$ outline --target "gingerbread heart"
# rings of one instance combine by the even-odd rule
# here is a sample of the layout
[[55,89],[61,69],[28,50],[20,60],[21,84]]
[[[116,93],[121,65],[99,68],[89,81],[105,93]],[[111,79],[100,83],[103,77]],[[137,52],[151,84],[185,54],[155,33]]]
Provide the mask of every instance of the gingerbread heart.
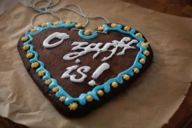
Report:
[[24,34],[18,42],[18,50],[27,70],[39,88],[61,114],[71,117],[75,117],[84,115],[101,105],[116,95],[120,93],[132,83],[150,64],[152,62],[153,54],[148,42],[142,34],[136,30],[127,26],[120,24],[112,23],[103,25],[94,30],[85,30],[81,25],[74,22],[66,21],[53,22],[55,23],[48,22],[34,28]]

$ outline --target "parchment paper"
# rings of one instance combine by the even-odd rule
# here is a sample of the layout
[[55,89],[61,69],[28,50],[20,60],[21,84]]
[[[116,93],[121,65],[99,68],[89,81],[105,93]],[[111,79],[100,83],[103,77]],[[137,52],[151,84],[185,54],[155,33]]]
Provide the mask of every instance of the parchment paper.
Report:
[[[103,106],[84,117],[73,119],[68,119],[60,115],[51,104],[44,96],[35,84],[28,74],[22,62],[16,47],[18,39],[26,30],[31,29],[30,23],[31,17],[35,14],[34,10],[25,7],[18,3],[15,7],[0,18],[0,115],[7,117],[14,121],[28,126],[34,128],[159,128],[169,120],[181,104],[189,88],[192,75],[192,41],[191,43],[192,38],[191,34],[192,30],[192,19],[179,17],[163,14],[150,10],[145,9],[126,3],[116,0],[110,0],[106,1],[100,0],[94,1],[86,0],[82,1],[76,0],[63,0],[59,6],[69,3],[75,3],[81,6],[86,15],[101,15],[106,17],[111,22],[115,22],[130,26],[142,32],[149,41],[154,52],[154,62],[144,74],[133,84],[132,88],[127,90],[120,95]],[[86,21],[77,15],[67,11],[61,11],[57,14],[61,16],[63,20],[69,20],[79,22],[82,24]],[[58,20],[55,17],[44,15],[37,18],[35,22],[36,25],[45,22]],[[90,25],[86,28],[95,28],[105,22],[102,20],[91,20]]]

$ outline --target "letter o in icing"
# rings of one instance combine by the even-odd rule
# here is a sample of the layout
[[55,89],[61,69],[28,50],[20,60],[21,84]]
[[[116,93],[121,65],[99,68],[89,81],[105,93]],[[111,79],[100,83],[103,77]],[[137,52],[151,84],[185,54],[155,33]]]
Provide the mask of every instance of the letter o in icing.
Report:
[[[54,32],[54,33],[48,36],[43,42],[43,46],[46,48],[52,48],[57,46],[61,44],[63,41],[64,40],[69,38],[69,35],[65,34],[67,33]],[[49,42],[53,39],[56,38],[60,39],[61,40],[52,44],[49,44]]]

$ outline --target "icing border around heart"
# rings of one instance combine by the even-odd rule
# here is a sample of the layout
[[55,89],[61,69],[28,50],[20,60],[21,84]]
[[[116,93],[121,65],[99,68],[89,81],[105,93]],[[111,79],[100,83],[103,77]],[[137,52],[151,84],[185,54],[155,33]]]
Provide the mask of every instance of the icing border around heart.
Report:
[[135,38],[138,42],[136,46],[139,48],[139,51],[132,66],[126,70],[118,74],[118,76],[114,78],[111,78],[104,83],[105,84],[95,86],[94,89],[86,93],[82,93],[79,97],[75,98],[71,96],[58,84],[56,79],[52,78],[50,73],[45,67],[44,63],[38,59],[38,54],[34,49],[34,45],[30,44],[33,40],[33,35],[35,35],[39,33],[44,30],[51,28],[73,28],[78,24],[72,21],[69,25],[62,21],[60,21],[56,24],[52,24],[51,22],[47,22],[44,26],[35,26],[31,31],[27,31],[23,37],[22,36],[21,40],[23,43],[23,50],[25,50],[27,54],[33,53],[33,57],[29,57],[29,64],[30,62],[32,68],[36,70],[37,75],[39,75],[43,70],[42,81],[44,81],[48,86],[48,88],[54,92],[56,97],[65,105],[69,107],[70,110],[74,110],[78,107],[78,103],[79,104],[83,106],[87,104],[86,103],[91,101],[94,100],[98,101],[100,100],[100,96],[104,95],[104,93],[108,93],[110,92],[112,88],[117,88],[126,81],[129,81],[135,75],[139,74],[142,68],[146,61],[148,55],[153,54],[148,49],[148,47],[150,47],[148,43],[142,34],[136,30],[132,28],[126,29],[125,28],[122,24],[115,24],[115,26],[111,27],[106,24],[102,25],[103,30],[101,31],[95,31],[90,35],[85,35],[83,34],[85,30],[83,29],[77,29],[78,31],[79,36],[83,38],[88,40],[94,38],[98,35],[98,32],[103,33],[107,33],[111,31],[117,31],[121,33],[129,35]]

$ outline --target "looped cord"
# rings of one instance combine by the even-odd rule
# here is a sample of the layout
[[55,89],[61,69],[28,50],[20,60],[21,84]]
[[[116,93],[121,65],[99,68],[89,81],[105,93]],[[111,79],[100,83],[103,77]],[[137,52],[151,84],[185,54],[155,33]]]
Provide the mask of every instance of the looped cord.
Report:
[[[86,23],[83,25],[81,26],[86,27],[88,25],[89,21],[89,19],[95,19],[99,18],[105,20],[108,24],[109,22],[105,17],[101,16],[89,16],[85,15],[80,6],[76,4],[70,3],[72,4],[67,4],[61,7],[54,9],[49,9],[52,7],[56,6],[60,1],[61,0],[57,0],[57,1],[53,3],[52,0],[39,0],[35,1],[32,5],[32,0],[20,0],[19,2],[24,5],[24,6],[29,7],[36,11],[37,12],[39,13],[35,15],[34,15],[31,20],[31,24],[34,28],[34,25],[33,24],[36,17],[43,14],[50,14],[60,19],[61,20],[62,20],[60,16],[55,13],[61,10],[66,10],[71,11],[82,17],[86,19]],[[48,3],[44,6],[42,6],[38,7],[37,4],[41,2],[46,2]],[[78,8],[80,10],[78,11],[77,11],[71,8],[68,7],[70,6],[74,6]]]

